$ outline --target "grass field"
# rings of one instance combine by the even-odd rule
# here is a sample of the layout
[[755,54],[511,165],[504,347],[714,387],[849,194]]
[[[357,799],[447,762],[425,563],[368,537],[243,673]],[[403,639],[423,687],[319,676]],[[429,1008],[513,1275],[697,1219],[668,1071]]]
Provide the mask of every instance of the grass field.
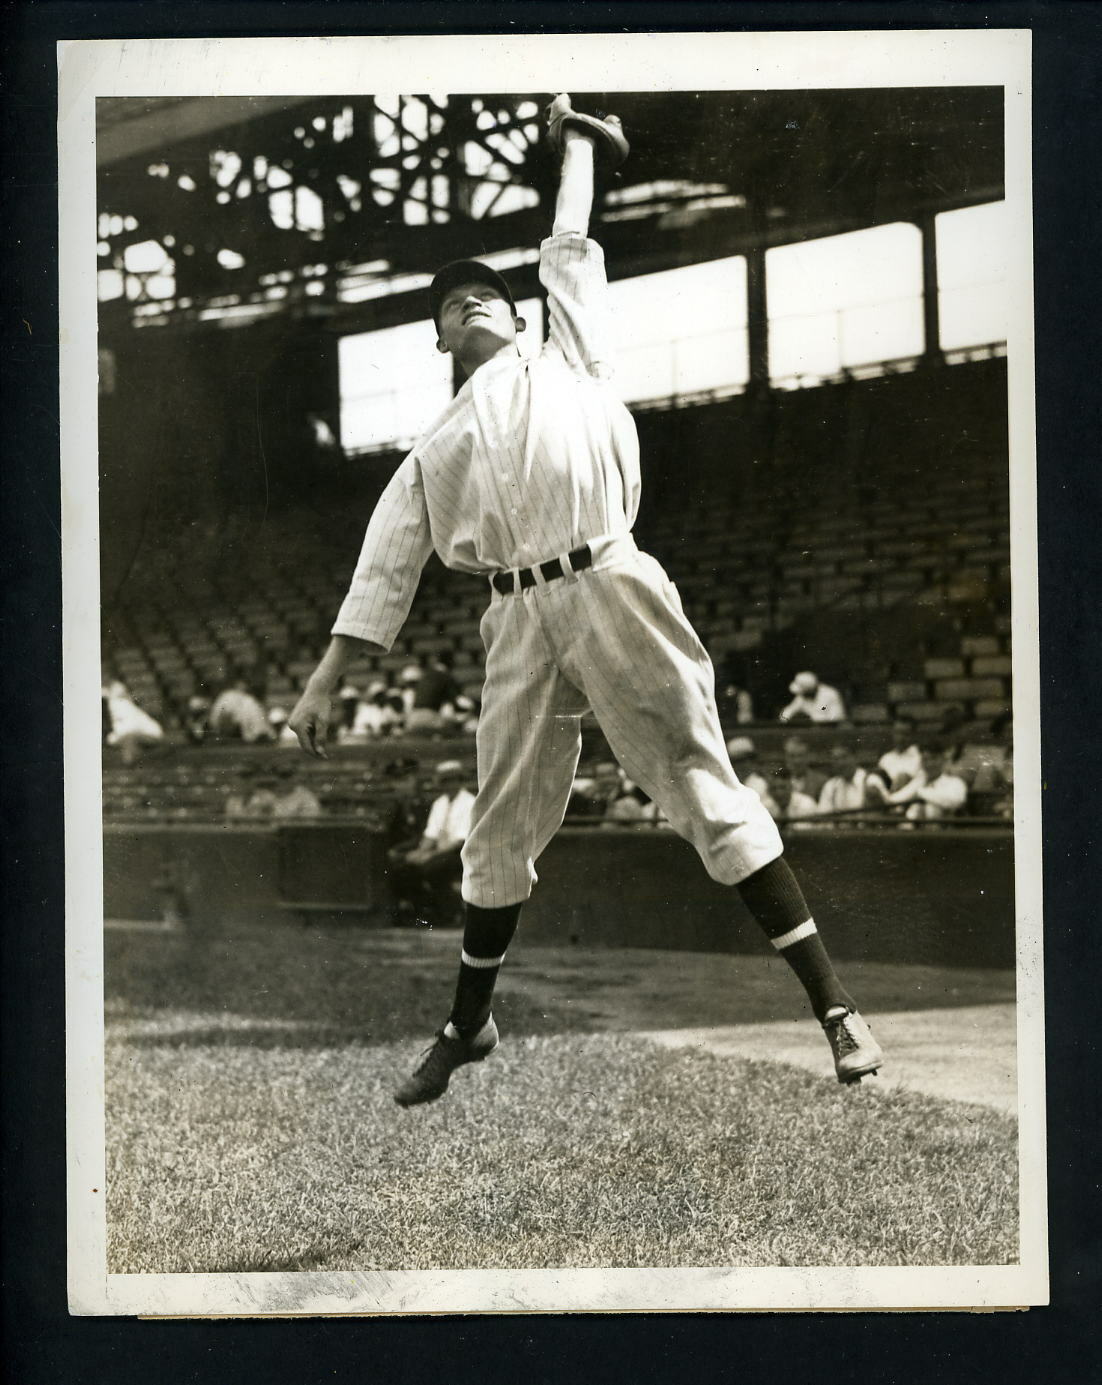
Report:
[[[413,1112],[396,1108],[389,1094],[447,1008],[454,962],[451,946],[421,949],[388,936],[289,929],[217,941],[109,933],[107,947],[108,1267],[116,1273],[501,1267],[996,1264],[1016,1259],[1016,1133],[1013,1121],[989,1109],[874,1087],[848,1089],[781,1065],[657,1048],[638,1032],[598,1027],[601,1015],[579,1009],[577,995],[537,985],[504,989],[498,1009],[504,1045],[485,1065],[458,1073],[445,1100]],[[706,1005],[680,1017],[684,1024],[710,1023]],[[670,1006],[654,999],[656,1028],[670,1023]],[[671,994],[677,995],[678,954],[670,954]],[[780,1006],[796,1002],[777,974]]]

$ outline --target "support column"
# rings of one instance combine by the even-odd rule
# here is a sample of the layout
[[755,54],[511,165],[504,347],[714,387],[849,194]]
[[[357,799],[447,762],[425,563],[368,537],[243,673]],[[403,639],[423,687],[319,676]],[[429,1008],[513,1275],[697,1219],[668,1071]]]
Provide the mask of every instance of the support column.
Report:
[[935,218],[933,213],[925,213],[917,221],[922,237],[922,263],[924,342],[923,360],[925,364],[938,365],[944,361],[940,343],[939,303],[936,248]]
[[765,247],[760,244],[749,248],[746,254],[747,272],[747,324],[749,367],[749,392],[759,395],[767,391],[769,384],[768,317],[766,282]]

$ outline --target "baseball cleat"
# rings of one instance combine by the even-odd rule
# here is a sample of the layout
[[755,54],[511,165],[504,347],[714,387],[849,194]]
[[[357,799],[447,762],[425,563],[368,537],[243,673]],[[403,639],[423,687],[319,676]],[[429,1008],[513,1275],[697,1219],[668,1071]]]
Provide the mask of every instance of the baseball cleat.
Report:
[[829,1012],[823,1026],[832,1050],[838,1082],[845,1084],[858,1083],[863,1076],[876,1074],[884,1060],[882,1050],[872,1035],[868,1025],[857,1011],[839,1008]]
[[458,1035],[452,1037],[442,1030],[437,1035],[412,1074],[394,1093],[394,1100],[404,1108],[437,1100],[446,1091],[453,1071],[466,1064],[481,1061],[490,1055],[498,1045],[499,1035],[492,1015],[477,1033],[468,1039]]

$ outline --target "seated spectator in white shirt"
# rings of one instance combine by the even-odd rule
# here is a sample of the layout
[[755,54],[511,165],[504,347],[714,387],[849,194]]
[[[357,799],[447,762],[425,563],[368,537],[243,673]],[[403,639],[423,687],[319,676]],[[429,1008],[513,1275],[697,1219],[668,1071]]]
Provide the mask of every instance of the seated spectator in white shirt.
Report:
[[322,809],[320,801],[312,791],[302,783],[291,783],[295,776],[295,769],[293,765],[285,763],[277,767],[276,774],[281,783],[276,797],[272,815],[276,819],[281,820],[315,818],[321,815]]
[[737,736],[728,741],[726,749],[735,773],[742,784],[754,790],[764,801],[769,791],[769,786],[757,767],[757,751],[753,740],[746,736]]
[[436,766],[436,779],[439,795],[432,804],[421,839],[413,849],[394,848],[389,854],[391,882],[400,905],[411,911],[417,920],[437,926],[458,926],[462,921],[462,908],[457,888],[462,875],[461,851],[470,829],[471,812],[476,797],[465,787],[466,774],[459,761],[444,761]]
[[818,805],[814,799],[794,787],[791,773],[786,766],[780,766],[773,772],[766,792],[761,795],[763,803],[775,821],[781,824],[805,821],[818,815]]
[[240,739],[247,743],[274,739],[275,735],[263,706],[249,689],[247,680],[239,675],[216,697],[208,715],[208,723],[213,736],[224,739]]
[[853,750],[850,746],[840,743],[831,749],[831,765],[834,772],[822,788],[818,805],[821,815],[859,812],[866,807],[868,800],[867,788],[869,777],[868,772],[860,766]]
[[900,715],[895,718],[892,728],[892,747],[879,758],[878,765],[889,791],[899,788],[910,781],[921,769],[921,752],[915,740],[916,722],[910,716]]
[[402,716],[396,705],[400,696],[382,680],[376,680],[368,686],[364,697],[357,705],[350,732],[353,738],[377,739],[388,735],[402,723]]
[[106,706],[111,728],[106,738],[107,744],[117,746],[124,764],[131,765],[137,761],[144,750],[161,742],[164,736],[163,729],[159,723],[133,701],[125,684],[117,680],[110,683],[101,696]]
[[256,779],[257,786],[249,796],[244,807],[243,816],[252,819],[270,819],[274,817],[277,803],[276,789],[277,785],[276,775],[270,769],[261,769],[258,773]]
[[798,721],[807,721],[815,723],[836,723],[846,720],[846,711],[842,697],[836,689],[820,681],[815,673],[808,671],[798,672],[789,688],[794,698],[780,713],[779,720],[783,723]]
[[939,739],[924,743],[922,750],[922,765],[919,771],[908,783],[897,790],[885,794],[876,787],[877,780],[870,781],[870,798],[878,792],[884,803],[905,806],[905,817],[910,820],[932,820],[954,815],[966,804],[969,790],[964,780],[946,768],[946,747]]
[[810,764],[810,749],[807,742],[798,737],[793,736],[786,739],[784,743],[784,763],[790,774],[794,790],[808,796],[817,804],[827,777]]

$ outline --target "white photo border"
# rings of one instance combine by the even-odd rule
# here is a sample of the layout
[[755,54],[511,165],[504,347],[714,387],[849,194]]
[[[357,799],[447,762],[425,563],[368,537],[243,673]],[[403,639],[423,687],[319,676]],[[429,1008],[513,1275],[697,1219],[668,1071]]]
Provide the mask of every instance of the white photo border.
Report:
[[[1027,29],[746,32],[109,40],[78,40],[58,44],[60,355],[63,551],[69,1304],[71,1313],[192,1316],[438,1313],[997,1308],[1044,1304],[1048,1295],[1042,934],[1040,710],[1032,265],[1031,36]],[[103,960],[100,716],[98,501],[95,103],[97,97],[396,95],[419,91],[697,90],[838,89],[996,85],[1005,91],[1006,199],[1013,236],[1008,341],[1015,734],[1015,833],[1020,1241],[1019,1264],[1001,1267],[615,1269],[115,1276],[106,1270]]]

